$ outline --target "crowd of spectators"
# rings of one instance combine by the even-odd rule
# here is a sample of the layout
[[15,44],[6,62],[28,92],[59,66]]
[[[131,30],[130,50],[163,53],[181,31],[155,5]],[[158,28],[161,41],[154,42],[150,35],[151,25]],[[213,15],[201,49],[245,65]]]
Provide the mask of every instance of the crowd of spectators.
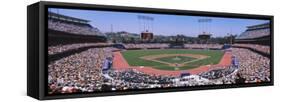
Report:
[[239,48],[231,48],[232,52],[232,54],[238,58],[239,62],[239,69],[237,73],[239,76],[245,80],[245,83],[265,82],[271,81],[270,80],[270,59],[261,55],[251,51],[247,49]]
[[139,89],[150,88],[171,87],[171,85],[173,85],[172,79],[175,77],[167,76],[151,75],[140,72],[134,69],[129,69],[131,70],[113,70],[108,73],[113,79],[114,80],[110,80],[111,82],[109,85],[114,89],[120,90],[131,89]]
[[204,78],[211,79],[216,79],[221,78],[225,76],[229,75],[235,71],[235,68],[231,67],[232,66],[227,66],[227,68],[222,68],[222,67],[212,70],[211,70],[207,72],[200,73],[199,75]]
[[174,79],[173,82],[174,80],[174,85],[172,86],[177,87],[193,86],[206,85],[211,85],[216,84],[211,81],[209,81],[209,80],[198,75],[188,75],[190,76],[179,77]]
[[263,45],[253,44],[234,44],[233,46],[241,47],[245,47],[253,49],[267,54],[270,54],[270,46]]
[[52,29],[53,30],[65,32],[74,34],[85,35],[102,35],[102,33],[100,32],[98,28],[92,27],[91,25],[87,24],[72,23],[64,21],[51,19],[48,19],[48,29]]
[[115,78],[119,78],[116,80],[120,79],[123,80],[127,82],[136,83],[140,83],[155,84],[165,84],[170,83],[169,80],[173,78],[171,77],[160,76],[152,75],[144,74],[144,73],[136,71],[137,70],[127,70],[129,71],[124,71],[118,72],[118,76],[116,73],[111,73],[111,76]]
[[[152,44],[124,44],[124,45],[127,49],[138,48],[169,48],[169,44],[161,43],[156,43]],[[223,46],[224,45],[218,44],[184,44],[184,48],[191,49],[221,49]]]
[[154,43],[152,44],[124,44],[125,48],[129,49],[140,48],[144,49],[147,48],[168,48],[169,46],[169,44],[161,43]]
[[116,48],[108,47],[104,47],[102,48],[92,48],[87,50],[80,53],[77,53],[50,63],[48,66],[48,78],[49,92],[50,94],[63,93],[87,92],[121,90],[155,88],[176,87],[191,86],[206,85],[229,84],[237,83],[237,79],[243,79],[242,82],[245,83],[252,83],[257,82],[270,81],[270,64],[269,66],[270,61],[268,58],[246,49],[240,48],[231,48],[233,55],[239,60],[239,64],[238,68],[234,68],[230,66],[224,66],[227,68],[211,68],[212,70],[195,75],[174,77],[168,76],[152,75],[137,71],[133,69],[127,70],[117,70],[111,69],[104,73],[102,69],[103,64],[105,59],[114,57],[112,52]]
[[108,46],[112,44],[110,43],[77,43],[79,44],[74,44],[60,45],[52,46],[48,46],[48,54],[51,55],[67,51],[80,48],[84,47],[95,46]]
[[149,75],[142,72],[137,71],[137,70],[132,69],[130,70],[116,71],[112,71],[108,74],[114,79],[109,81],[108,86],[110,86],[109,90],[118,90],[137,89],[157,88],[176,87],[194,86],[203,85],[209,85],[222,84],[222,82],[220,83],[216,80],[210,80],[199,75],[193,75],[181,77],[164,76],[154,75]]
[[184,44],[184,48],[193,49],[221,49],[223,46],[224,45],[218,44]]
[[50,94],[55,93],[64,93],[83,92],[91,92],[96,91],[101,89],[103,82],[103,78],[101,74],[102,66],[103,61],[108,57],[113,57],[112,53],[111,52],[111,48],[94,48],[78,53],[72,55],[58,60],[48,64],[48,74],[49,92]]

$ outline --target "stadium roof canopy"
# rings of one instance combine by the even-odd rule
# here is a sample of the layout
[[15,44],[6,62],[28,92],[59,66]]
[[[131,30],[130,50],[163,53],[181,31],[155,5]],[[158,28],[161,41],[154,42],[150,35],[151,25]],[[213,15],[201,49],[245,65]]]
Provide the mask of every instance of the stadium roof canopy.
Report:
[[260,29],[265,28],[269,28],[270,25],[268,21],[267,23],[259,24],[257,25],[247,26],[248,30]]
[[266,23],[260,24],[249,26],[248,25],[246,30],[247,31],[245,31],[236,38],[237,40],[246,39],[250,39],[259,38],[267,36],[271,35],[270,34],[270,23],[268,22]]
[[48,13],[48,17],[53,19],[57,19],[66,21],[78,23],[86,24],[91,21],[83,19],[82,19],[68,16],[56,13],[52,12],[49,11]]

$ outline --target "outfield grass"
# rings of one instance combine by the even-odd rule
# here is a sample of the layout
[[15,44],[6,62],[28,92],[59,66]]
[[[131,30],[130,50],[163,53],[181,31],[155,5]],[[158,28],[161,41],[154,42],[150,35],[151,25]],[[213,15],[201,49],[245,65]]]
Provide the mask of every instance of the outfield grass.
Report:
[[162,63],[152,61],[144,60],[139,57],[152,55],[167,54],[197,54],[209,56],[210,57],[201,60],[195,61],[188,63],[184,66],[177,68],[180,70],[184,70],[189,69],[196,68],[203,65],[214,64],[218,64],[220,60],[223,55],[223,53],[222,51],[214,50],[199,50],[181,49],[163,49],[165,50],[157,49],[151,49],[147,50],[131,50],[123,51],[122,54],[123,56],[129,64],[131,66],[148,66],[153,67],[158,69],[167,70],[174,70],[175,68]]

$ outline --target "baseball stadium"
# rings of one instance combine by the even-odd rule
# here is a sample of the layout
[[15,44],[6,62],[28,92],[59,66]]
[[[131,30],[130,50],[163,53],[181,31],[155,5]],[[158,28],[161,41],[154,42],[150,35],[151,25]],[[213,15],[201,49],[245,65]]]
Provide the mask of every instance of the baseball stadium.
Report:
[[159,88],[166,88],[196,86],[212,85],[258,83],[270,81],[270,24],[269,20],[242,19],[228,18],[189,16],[181,16],[157,14],[132,13],[122,12],[97,11],[49,8],[48,15],[48,94],[56,94],[79,93],[110,91],[146,89]]

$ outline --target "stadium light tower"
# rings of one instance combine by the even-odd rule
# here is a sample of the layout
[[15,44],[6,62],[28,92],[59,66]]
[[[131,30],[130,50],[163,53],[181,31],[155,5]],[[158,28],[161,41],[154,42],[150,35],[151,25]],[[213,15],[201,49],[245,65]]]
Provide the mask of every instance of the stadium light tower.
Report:
[[199,27],[199,34],[201,30],[203,34],[205,31],[205,33],[209,33],[210,35],[211,31],[210,33],[210,28],[208,27],[212,27],[209,25],[212,23],[212,19],[208,18],[201,18],[203,19],[198,19]]
[[[198,19],[199,31],[198,39],[199,38],[200,39],[200,43],[208,43],[208,41],[211,37],[212,33],[211,35],[210,30],[208,27],[212,27],[209,25],[212,21],[212,19],[208,18],[201,18],[203,19]],[[202,30],[202,34],[201,32]]]
[[111,24],[110,27],[111,33],[113,33],[113,24]]
[[140,35],[141,39],[145,41],[149,41],[149,40],[153,39],[153,24],[154,18],[149,16],[139,15],[138,14],[137,18],[139,22],[140,33],[141,33]]
[[236,36],[231,33],[228,33],[227,36],[227,40],[229,40],[229,44],[231,44],[231,46],[234,42]]
[[153,32],[153,25],[154,17],[146,16],[142,15],[138,15],[137,17],[139,21],[140,25],[141,30],[140,28],[141,32],[149,31],[147,32]]

